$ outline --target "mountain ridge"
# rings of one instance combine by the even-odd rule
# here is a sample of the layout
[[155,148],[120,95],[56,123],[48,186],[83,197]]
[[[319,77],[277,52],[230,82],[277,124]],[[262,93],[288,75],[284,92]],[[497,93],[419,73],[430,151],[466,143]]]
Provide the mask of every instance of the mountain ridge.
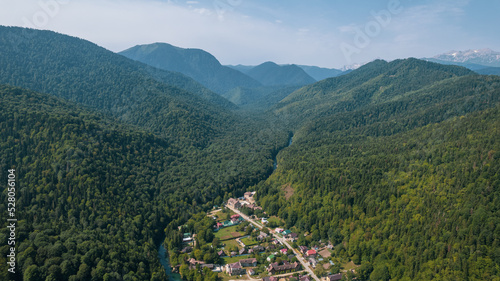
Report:
[[131,59],[136,60],[157,68],[172,71],[179,72],[190,77],[216,92],[222,94],[229,90],[240,86],[245,87],[260,87],[260,83],[240,72],[228,67],[221,65],[219,61],[211,54],[201,49],[186,49],[174,46],[167,43],[154,43],[152,44],[135,46],[120,52],[120,54]]
[[437,55],[431,58],[423,58],[426,60],[443,64],[450,64],[462,66],[466,67],[474,71],[484,69],[491,67],[500,67],[500,53],[487,48],[483,49],[471,49],[463,51],[452,51],[445,53]]
[[247,72],[247,75],[253,78],[258,81],[262,84],[266,86],[276,86],[280,85],[285,86],[297,86],[310,84],[316,82],[316,80],[307,74],[303,69],[296,65],[283,65],[281,66],[273,62],[268,61],[254,67]]
[[[29,30],[31,38],[14,47],[11,40],[12,36],[21,36],[26,29],[11,27],[0,27],[0,45],[2,49],[0,56],[0,64],[4,66],[0,70],[0,82],[40,92],[48,93],[112,115],[125,122],[137,125],[180,142],[181,137],[186,144],[207,145],[209,140],[203,136],[211,136],[220,131],[232,114],[230,108],[210,102],[206,97],[223,104],[232,105],[230,102],[203,87],[193,80],[181,74],[154,69],[114,53],[85,40],[49,31]],[[178,85],[201,90],[193,93],[176,86]],[[183,138],[188,135],[192,137]]]
[[381,60],[376,60],[361,67],[347,74],[337,77],[326,79],[304,87],[291,94],[274,106],[273,110],[276,114],[290,116],[290,120],[295,123],[305,119],[312,118],[326,114],[332,114],[339,111],[349,111],[374,103],[378,103],[395,97],[441,80],[455,76],[471,75],[475,73],[470,70],[456,66],[446,66],[411,58],[388,62]]

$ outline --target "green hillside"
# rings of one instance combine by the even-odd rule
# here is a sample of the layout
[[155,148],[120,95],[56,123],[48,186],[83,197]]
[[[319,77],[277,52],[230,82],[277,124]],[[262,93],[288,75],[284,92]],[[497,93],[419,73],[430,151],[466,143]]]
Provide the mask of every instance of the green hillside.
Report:
[[[335,78],[320,82],[307,89],[303,88],[287,98],[298,112],[307,105],[315,105],[326,110],[305,114],[311,118],[302,122],[295,133],[293,145],[278,155],[279,168],[268,180],[256,186],[257,194],[266,194],[258,199],[265,210],[284,219],[287,227],[296,227],[299,231],[312,233],[307,239],[301,238],[298,243],[314,245],[314,241],[329,240],[335,246],[335,256],[346,262],[351,260],[362,265],[357,275],[360,280],[432,280],[496,280],[500,277],[499,232],[500,213],[498,208],[500,177],[500,142],[500,79],[494,76],[462,75],[469,73],[459,68],[441,69],[436,65],[410,60],[412,67],[399,63],[402,69],[394,68],[395,77],[386,77],[385,62],[375,62],[366,81],[359,79],[356,84],[361,85],[347,93],[337,89],[359,77]],[[389,90],[380,91],[380,87],[387,84],[384,80],[397,77],[402,73],[414,73],[416,77],[402,76],[398,83],[391,83]],[[289,185],[293,190],[293,196],[287,200],[283,189]],[[320,99],[331,107],[329,111],[321,104]],[[424,76],[426,64],[430,74]],[[363,98],[356,99],[356,94],[363,94]],[[344,98],[344,103],[334,101]]]
[[[0,83],[8,84],[55,95],[112,115],[126,122],[140,126],[168,138],[186,145],[205,146],[211,136],[219,132],[226,122],[234,118],[226,108],[213,104],[203,97],[209,91],[192,93],[175,86],[180,85],[189,90],[197,83],[187,81],[185,76],[157,71],[154,78],[148,71],[148,67],[99,47],[87,41],[48,31],[30,30],[11,27],[0,27],[0,45],[2,49],[0,56]],[[214,93],[211,94],[219,99],[223,99]],[[166,84],[167,77],[170,83]]]
[[[156,242],[163,236],[162,230],[172,213],[168,197],[161,198],[162,185],[158,180],[159,175],[169,162],[179,158],[174,147],[170,146],[167,142],[148,133],[133,131],[126,127],[118,125],[114,121],[80,109],[76,106],[52,97],[6,86],[0,86],[0,128],[1,178],[7,178],[7,169],[15,169],[17,186],[16,197],[16,216],[19,220],[17,230],[17,242],[18,272],[27,280],[94,280],[129,278],[148,280],[153,276],[157,276],[156,280],[163,280],[164,273],[156,257]],[[1,258],[2,280],[6,280],[6,265],[7,245],[3,245]],[[6,228],[2,227],[2,240],[8,236]],[[6,203],[6,192],[1,192],[1,199]],[[3,214],[8,213],[3,203],[0,209]]]
[[[164,228],[176,228],[178,224],[189,219],[190,214],[210,208],[214,204],[221,204],[223,197],[242,191],[242,187],[254,184],[266,177],[272,168],[272,152],[286,143],[286,134],[280,135],[280,131],[259,131],[250,125],[243,126],[203,151],[181,149],[161,138],[84,109],[60,99],[8,86],[0,86],[0,128],[1,178],[7,178],[7,169],[16,169],[17,181],[17,216],[20,220],[17,230],[18,268],[25,280],[87,280],[91,278],[98,280],[120,280],[130,278],[141,280],[163,280],[164,272],[157,259],[157,247],[165,235]],[[6,275],[7,245],[2,245],[1,272]],[[1,234],[6,239],[9,231],[3,226]],[[1,199],[6,202],[7,192],[1,192]],[[0,211],[6,213],[6,204],[1,204]],[[231,143],[239,143],[236,151]]]
[[299,67],[295,65],[286,65],[280,66],[275,63],[271,62],[266,62],[254,67],[246,72],[246,74],[266,86],[301,86],[309,84],[316,82],[316,80],[307,74],[304,70]]
[[164,43],[155,43],[153,44],[136,46],[120,52],[120,54],[131,59],[139,61],[160,69],[179,72],[191,77],[217,93],[222,94],[236,87],[259,87],[261,84],[248,76],[234,69],[221,65],[219,61],[212,55],[200,49],[185,49],[177,47]]
[[[391,280],[497,280],[500,274],[499,267],[500,211],[499,207],[500,163],[500,107],[453,118],[442,123],[429,125],[403,133],[382,137],[345,135],[341,133],[316,141],[295,144],[284,153],[277,173],[256,189],[269,195],[259,198],[266,210],[285,219],[287,227],[294,226],[303,231],[311,231],[312,241],[329,239],[335,246],[335,254],[347,260],[351,259],[365,268],[376,268],[369,279],[370,273],[360,276],[360,280],[381,280],[377,275],[386,266],[389,270]],[[287,201],[281,188],[291,184],[295,194]],[[299,240],[299,244],[308,242]]]
[[238,106],[242,109],[249,110],[265,111],[275,105],[284,98],[302,86],[263,86],[256,88],[245,88],[239,87],[231,90],[222,95],[225,98]]
[[299,122],[341,112],[357,110],[373,104],[379,104],[402,97],[407,93],[418,90],[424,87],[448,78],[473,74],[474,72],[464,68],[455,66],[446,66],[414,59],[398,60],[389,63],[384,61],[378,60],[368,64],[348,74],[338,77],[323,80],[314,84],[304,87],[291,94],[274,107],[274,111],[280,115],[288,115],[292,122]]
[[[2,81],[46,92],[41,94],[8,86],[1,86],[0,148],[2,169],[0,176],[6,178],[7,169],[15,168],[18,179],[18,258],[19,280],[165,280],[157,256],[157,248],[164,236],[189,219],[190,215],[221,204],[225,197],[242,194],[244,188],[265,179],[272,171],[274,154],[288,142],[288,132],[271,120],[238,116],[225,107],[214,104],[202,96],[163,83],[172,79],[204,89],[184,77],[151,68],[105,50],[86,41],[46,31],[1,28],[2,53],[0,53]],[[27,36],[24,32],[32,36],[27,41],[15,42],[16,36]],[[5,259],[9,247],[4,245],[0,248]],[[6,273],[6,262],[2,262],[2,275]],[[2,237],[6,238],[7,229],[2,227]],[[6,205],[2,204],[0,211],[6,213]],[[0,198],[6,202],[6,192]]]

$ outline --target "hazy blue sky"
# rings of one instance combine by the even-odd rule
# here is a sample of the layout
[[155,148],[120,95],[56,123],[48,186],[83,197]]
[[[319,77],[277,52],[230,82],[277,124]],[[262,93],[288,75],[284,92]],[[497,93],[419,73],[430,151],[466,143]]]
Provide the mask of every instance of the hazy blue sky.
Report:
[[410,57],[428,57],[452,50],[490,48],[500,52],[500,1],[478,0],[435,1],[417,0],[371,0],[349,1],[327,0],[200,0],[196,1],[160,0],[0,0],[0,24],[48,29],[89,40],[113,51],[120,51],[138,44],[165,42],[184,48],[201,48],[213,54],[224,64],[246,64],[255,65],[267,61],[335,67],[340,67],[350,64],[367,62],[377,58],[389,60]]

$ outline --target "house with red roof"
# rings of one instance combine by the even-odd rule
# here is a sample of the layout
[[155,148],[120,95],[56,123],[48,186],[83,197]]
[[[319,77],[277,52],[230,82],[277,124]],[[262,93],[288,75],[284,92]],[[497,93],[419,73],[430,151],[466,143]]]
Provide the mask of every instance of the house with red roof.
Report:
[[316,250],[312,249],[310,251],[309,249],[306,253],[306,254],[308,257],[311,256],[315,256],[317,254]]

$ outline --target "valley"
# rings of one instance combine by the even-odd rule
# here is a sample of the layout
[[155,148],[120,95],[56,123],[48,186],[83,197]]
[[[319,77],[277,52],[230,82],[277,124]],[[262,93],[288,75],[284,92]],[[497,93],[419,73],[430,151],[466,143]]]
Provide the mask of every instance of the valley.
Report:
[[[8,275],[6,257],[11,248],[1,245],[0,280],[171,280],[173,271],[183,280],[276,280],[286,274],[287,280],[496,280],[500,279],[500,76],[484,75],[463,66],[442,64],[419,59],[375,60],[347,73],[333,69],[268,62],[255,66],[225,66],[209,53],[199,49],[184,49],[161,43],[136,46],[117,54],[86,40],[50,31],[0,26],[0,178],[7,179],[9,169],[16,169],[18,227],[16,235],[17,274]],[[3,226],[0,235],[7,239],[10,230]],[[15,40],[29,31],[29,40]],[[6,203],[7,193],[2,191],[0,198]],[[0,212],[8,213],[3,203]]]

